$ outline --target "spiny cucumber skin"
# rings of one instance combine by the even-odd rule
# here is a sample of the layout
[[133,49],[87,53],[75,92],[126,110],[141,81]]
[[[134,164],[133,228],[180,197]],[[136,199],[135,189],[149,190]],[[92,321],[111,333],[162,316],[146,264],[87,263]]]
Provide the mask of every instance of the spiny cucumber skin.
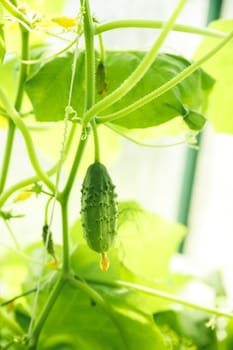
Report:
[[90,165],[85,176],[81,192],[82,192],[81,201],[81,218],[84,236],[89,247],[96,252],[103,253],[107,252],[112,245],[117,232],[117,225],[118,211],[116,199],[116,195],[114,190],[115,186],[113,184],[106,168],[103,164],[97,162]]

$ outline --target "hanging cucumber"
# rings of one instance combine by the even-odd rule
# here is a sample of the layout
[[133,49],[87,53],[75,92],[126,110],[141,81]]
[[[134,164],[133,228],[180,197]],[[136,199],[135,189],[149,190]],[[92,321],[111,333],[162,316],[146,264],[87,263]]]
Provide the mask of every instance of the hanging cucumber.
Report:
[[113,184],[110,176],[105,166],[99,162],[95,162],[88,167],[83,183],[81,201],[81,218],[84,236],[89,247],[93,250],[101,254],[100,268],[104,271],[108,270],[109,264],[106,253],[112,245],[117,232],[117,225],[118,211],[116,199],[116,195],[114,190],[115,186]]
[[45,248],[46,246],[47,253],[53,257],[56,261],[56,256],[54,246],[52,235],[52,233],[50,229],[48,224],[44,224],[42,230],[42,237]]

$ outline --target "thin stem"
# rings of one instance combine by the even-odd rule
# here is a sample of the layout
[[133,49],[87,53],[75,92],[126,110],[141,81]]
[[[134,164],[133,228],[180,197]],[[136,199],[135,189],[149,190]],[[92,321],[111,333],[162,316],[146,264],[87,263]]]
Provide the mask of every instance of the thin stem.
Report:
[[[95,62],[94,39],[94,35],[92,18],[89,7],[89,3],[87,0],[85,1],[84,20],[84,25],[85,47],[86,51],[85,52],[86,72],[85,77],[86,84],[85,95],[85,110],[88,110],[94,104],[95,100]],[[86,127],[82,130],[79,143],[75,157],[67,182],[64,189],[59,198],[66,201],[68,198],[73,185],[80,162],[88,139],[89,133],[89,129],[90,128]],[[80,2],[83,4],[83,1]]]
[[[10,196],[20,189],[37,182],[41,179],[40,178],[39,176],[32,176],[17,183],[13,185],[3,192],[3,193],[0,197],[0,208],[3,206]],[[57,168],[57,164],[45,173],[48,175],[46,176],[50,176],[55,173]]]
[[173,143],[167,144],[160,144],[143,142],[138,139],[135,137],[129,135],[128,132],[129,131],[124,131],[119,129],[112,124],[105,124],[106,126],[116,133],[134,143],[138,145],[143,147],[154,148],[165,148],[177,146],[187,144],[186,138],[182,141],[178,141]]
[[88,129],[81,131],[81,133],[79,143],[73,164],[67,180],[66,184],[63,191],[62,191],[58,197],[58,201],[62,201],[69,197],[73,184],[75,180],[76,174],[82,158],[85,147],[87,143],[89,133],[89,129]]
[[[93,20],[91,15],[88,1],[86,1],[85,4],[84,25],[85,51],[86,83],[85,106],[85,110],[90,109],[94,105],[95,101],[95,60],[94,39]],[[95,121],[96,120],[92,119],[91,124],[93,134],[95,151],[95,161],[99,161],[100,157],[99,144],[98,133]]]
[[180,0],[177,6],[173,12],[169,20],[165,24],[159,36],[156,40],[152,47],[134,71],[120,86],[120,87],[113,91],[113,92],[97,103],[84,114],[83,121],[83,125],[86,126],[92,118],[116,102],[130,91],[146,73],[155,59],[160,48],[162,44],[166,38],[169,32],[172,28],[176,19],[184,6],[187,0]]
[[99,140],[97,128],[95,120],[93,119],[91,122],[92,129],[94,142],[94,150],[95,148],[94,161],[96,162],[100,162],[100,151]]
[[50,312],[56,301],[66,281],[67,280],[63,277],[65,276],[60,276],[60,277],[57,281],[43,308],[34,328],[31,333],[30,332],[28,336],[29,338],[28,350],[36,350],[39,337],[41,331],[48,317]]
[[222,311],[218,309],[204,306],[188,301],[180,297],[175,296],[169,293],[147,287],[133,283],[128,282],[119,280],[117,280],[113,282],[107,281],[103,281],[92,279],[88,279],[87,282],[95,284],[99,284],[114,287],[112,288],[124,287],[149,295],[157,297],[167,301],[183,305],[183,306],[191,308],[198,310],[218,316],[220,316],[228,318],[233,318],[233,313]]
[[62,246],[63,252],[63,262],[62,266],[64,273],[68,274],[70,269],[69,249],[69,235],[68,216],[68,205],[67,200],[63,200],[60,204],[61,204],[62,225],[62,232],[63,242]]
[[36,288],[35,288],[28,290],[8,300],[1,303],[0,306],[1,307],[7,306],[8,305],[12,303],[21,298],[36,292]]
[[32,26],[30,22],[26,16],[15,6],[10,1],[6,0],[0,0],[0,2],[12,16],[16,18],[25,28],[26,29],[30,31],[32,28]]
[[36,28],[37,30],[42,32],[48,35],[49,36],[56,38],[60,40],[62,40],[66,42],[71,42],[71,39],[70,39],[66,37],[61,35],[54,32],[52,32],[42,27],[37,26]]
[[186,68],[180,73],[172,79],[158,88],[126,107],[116,112],[100,117],[96,118],[97,122],[106,123],[123,117],[129,114],[142,107],[156,98],[160,96],[175,86],[187,77],[201,66],[201,65],[212,57],[228,43],[233,37],[233,31],[223,39],[220,43],[210,50],[198,60]]
[[[159,20],[153,20],[131,19],[125,19],[123,20],[117,20],[103,23],[95,25],[95,34],[98,35],[104,32],[116,29],[129,28],[136,28],[155,29],[159,29],[163,27],[166,22]],[[186,33],[198,35],[208,36],[218,38],[223,38],[227,35],[224,33],[216,30],[205,28],[201,28],[187,25],[179,24],[174,24],[173,28],[170,30]]]
[[[70,113],[76,112],[72,109],[71,103],[74,85],[75,79],[75,75],[77,63],[77,59],[79,50],[79,35],[76,39],[76,46],[73,59],[71,71],[71,76],[69,90],[68,99],[68,103],[65,110],[64,123],[63,137],[62,141],[60,154],[60,158],[58,161],[58,166],[56,174],[56,184],[55,188],[56,188],[55,192],[53,208],[54,208],[55,202],[57,199],[59,195],[59,190],[60,178],[63,164],[65,157],[65,147],[67,139],[68,126],[69,118]],[[53,210],[51,214],[50,223],[51,224],[52,224],[53,216]]]
[[90,298],[107,311],[111,311],[111,306],[107,304],[104,298],[94,289],[89,285],[86,282],[74,277],[69,277],[68,281],[69,281],[70,284],[79,289],[89,296]]
[[23,249],[21,247],[20,244],[16,238],[16,237],[9,223],[9,220],[3,220],[4,223],[6,227],[13,242],[15,246],[15,249],[20,251],[21,250]]
[[23,136],[27,149],[28,154],[31,161],[31,163],[35,171],[42,181],[47,185],[49,189],[53,192],[55,191],[55,187],[46,174],[42,169],[37,158],[37,157],[32,139],[30,134],[25,124],[15,109],[11,104],[1,88],[0,89],[0,99],[9,116],[11,119],[21,132]]
[[100,57],[100,61],[104,63],[105,57],[105,50],[102,36],[100,33],[98,36],[99,45]]
[[87,110],[92,107],[95,102],[95,61],[94,38],[94,30],[92,16],[90,12],[89,1],[87,0],[85,2],[84,23],[84,27],[85,49],[85,76],[86,80],[85,101],[85,110]]
[[[8,122],[8,132],[7,139],[2,167],[0,182],[0,193],[2,192],[5,186],[9,168],[11,156],[13,148],[13,144],[15,132],[15,124],[10,119]],[[24,84],[26,80],[27,76],[27,66],[21,63],[17,93],[15,101],[15,109],[20,112],[23,96],[24,88]],[[27,31],[20,25],[21,39],[21,59],[28,59],[29,53],[29,32]]]
[[[47,202],[45,208],[44,220],[44,224],[47,225],[49,221],[49,207],[51,202],[53,198],[54,197],[50,197]],[[47,249],[47,246],[46,247]]]
[[8,126],[8,130],[6,143],[5,148],[4,156],[2,164],[2,168],[0,180],[0,193],[2,193],[4,189],[6,182],[9,168],[12,151],[13,146],[13,142],[15,133],[15,127],[14,123],[10,120],[9,119]]
[[62,54],[69,50],[77,41],[77,37],[73,40],[66,46],[62,49],[58,51],[53,54],[46,57],[38,58],[40,59],[26,60],[22,60],[20,61],[26,65],[31,65],[41,63],[48,61],[49,61]]

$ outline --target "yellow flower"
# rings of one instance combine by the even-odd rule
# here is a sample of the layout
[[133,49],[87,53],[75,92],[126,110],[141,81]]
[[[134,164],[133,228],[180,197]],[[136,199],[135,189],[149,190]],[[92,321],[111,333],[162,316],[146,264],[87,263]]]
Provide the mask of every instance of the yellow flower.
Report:
[[77,24],[77,20],[76,18],[72,18],[63,16],[59,17],[55,17],[51,20],[60,26],[67,29],[68,28],[75,27]]
[[18,194],[14,200],[14,202],[18,202],[26,200],[31,197],[32,193],[32,192],[25,190],[23,191],[22,191]]

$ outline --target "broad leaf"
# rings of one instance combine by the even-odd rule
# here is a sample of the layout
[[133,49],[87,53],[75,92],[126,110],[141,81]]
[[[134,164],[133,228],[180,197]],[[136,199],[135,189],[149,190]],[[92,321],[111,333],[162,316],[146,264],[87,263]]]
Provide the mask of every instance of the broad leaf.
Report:
[[[232,98],[233,94],[233,68],[232,64],[233,50],[233,44],[231,40],[220,52],[219,51],[216,55],[203,65],[203,68],[217,81],[214,85],[213,90],[209,97],[209,101],[207,111],[208,118],[216,131],[222,133],[233,134],[233,119],[232,114],[233,106],[233,102]],[[209,38],[205,38],[198,49],[195,56],[197,59],[219,43],[219,39]],[[227,33],[233,30],[233,20],[220,20],[213,22],[209,27]]]
[[159,349],[165,350],[163,338],[151,319],[133,312],[124,308],[112,311],[107,308],[103,308],[97,304],[81,291],[72,287],[67,284],[63,289],[45,324],[40,339],[38,350],[77,349],[84,350],[95,349],[100,350],[105,349],[134,350],[135,348],[151,350]]
[[[175,87],[148,104],[123,118],[115,120],[113,123],[127,128],[145,128],[161,124],[168,121],[177,116],[184,116],[189,113],[189,108],[198,109],[203,102],[203,90],[208,90],[213,83],[212,79],[200,70],[198,70],[189,77]],[[160,54],[143,78],[129,93],[118,102],[109,108],[104,114],[115,112],[125,107],[164,84],[190,65],[190,62],[180,56],[168,54]],[[111,53],[110,57],[106,59],[106,79],[107,85],[106,92],[109,93],[119,86],[133,71],[144,57],[145,52],[132,52],[124,53],[121,52],[117,53]],[[200,125],[199,130],[204,125]]]
[[[187,116],[190,110],[198,110],[204,101],[206,95],[203,91],[208,91],[213,84],[213,80],[209,76],[199,69],[189,77],[160,97],[124,118],[115,120],[113,123],[130,129],[135,128],[147,128],[152,126],[159,125],[180,115]],[[70,53],[65,56],[57,58],[43,66],[26,84],[26,89],[33,105],[35,115],[38,121],[56,121],[64,119],[64,112],[68,99],[68,93],[73,55]],[[124,97],[105,111],[104,114],[115,112],[127,106],[163,84],[175,76],[191,64],[182,57],[169,54],[160,54],[140,82]],[[100,68],[98,61],[96,69],[96,101],[102,99],[116,89],[133,71],[144,57],[145,52],[135,51],[126,52],[124,51],[106,52],[105,64]],[[72,106],[77,112],[78,116],[82,116],[84,109],[84,94],[85,90],[84,77],[84,53],[81,51],[78,58],[72,102]],[[195,129],[200,129],[203,124],[198,120],[195,124]]]
[[171,256],[177,252],[177,248],[185,233],[185,228],[181,225],[171,222],[169,222],[159,216],[149,212],[144,211],[141,207],[132,203],[127,202],[120,205],[121,216],[126,212],[126,220],[119,227],[119,241],[123,254],[123,262],[128,268],[140,275],[145,275],[149,278],[164,278],[168,273]]

